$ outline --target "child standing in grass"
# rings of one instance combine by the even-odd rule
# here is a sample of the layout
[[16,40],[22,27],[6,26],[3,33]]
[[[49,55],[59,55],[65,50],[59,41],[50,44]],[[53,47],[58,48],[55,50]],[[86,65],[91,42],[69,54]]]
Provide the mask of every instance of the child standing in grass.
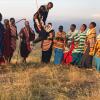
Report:
[[54,31],[52,27],[52,23],[48,23],[47,27],[46,25],[46,30],[49,34],[47,38],[48,39],[43,40],[41,45],[42,47],[42,61],[41,59],[42,63],[50,63],[50,61],[52,54],[52,47],[54,34]]
[[65,48],[64,52],[63,63],[69,65],[72,61],[73,59],[72,54],[73,49],[74,51],[74,41],[73,40],[69,47],[68,44]]
[[95,56],[95,60],[97,72],[98,70],[100,73],[100,33],[97,37],[97,38],[94,50],[95,54],[94,52]]
[[59,26],[59,30],[56,34],[56,36],[54,42],[54,54],[55,52],[54,60],[54,64],[58,64],[56,65],[61,64],[63,57],[63,52],[65,47],[66,39],[66,34],[63,30],[63,26]]

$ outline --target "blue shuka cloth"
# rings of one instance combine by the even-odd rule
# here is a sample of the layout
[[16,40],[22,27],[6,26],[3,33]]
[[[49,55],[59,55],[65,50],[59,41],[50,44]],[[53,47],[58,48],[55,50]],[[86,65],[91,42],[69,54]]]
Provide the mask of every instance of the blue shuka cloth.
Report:
[[0,21],[0,57],[4,56],[3,55],[3,39],[4,35],[3,35],[5,30],[3,25]]
[[54,51],[55,53],[54,60],[54,64],[58,65],[62,63],[63,55],[63,50],[61,49],[56,48]]
[[95,60],[97,72],[98,70],[100,73],[100,58],[96,56],[95,55]]

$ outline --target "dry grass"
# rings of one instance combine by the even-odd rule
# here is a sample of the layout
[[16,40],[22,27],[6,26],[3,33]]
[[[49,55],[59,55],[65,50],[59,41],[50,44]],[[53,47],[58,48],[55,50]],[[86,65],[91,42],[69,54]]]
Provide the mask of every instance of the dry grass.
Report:
[[[94,70],[78,69],[77,67],[73,66],[66,66],[62,65],[56,66],[52,64],[52,63],[48,65],[42,64],[39,63],[40,59],[39,59],[41,55],[40,54],[40,50],[37,50],[30,54],[32,55],[28,58],[28,62],[31,62],[27,64],[20,63],[16,65],[12,64],[12,65],[5,66],[1,66],[0,73],[0,100],[100,100],[100,74],[93,69]],[[16,61],[16,53],[13,61],[14,64]],[[34,64],[33,62],[34,60]]]

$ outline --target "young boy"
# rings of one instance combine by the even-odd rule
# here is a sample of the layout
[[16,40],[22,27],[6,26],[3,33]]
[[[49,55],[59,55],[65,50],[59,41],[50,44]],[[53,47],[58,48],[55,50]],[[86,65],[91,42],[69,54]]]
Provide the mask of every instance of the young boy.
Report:
[[46,30],[49,34],[50,35],[46,38],[48,39],[43,40],[42,43],[41,48],[42,46],[42,61],[41,59],[42,63],[50,63],[50,61],[52,53],[52,47],[53,43],[54,31],[52,27],[52,23],[48,23],[47,27],[46,25]]
[[64,52],[63,63],[69,65],[72,61],[73,59],[72,55],[72,51],[74,50],[74,41],[72,41],[70,46],[67,45],[65,48]]
[[65,47],[66,41],[66,34],[63,30],[63,26],[59,26],[59,30],[56,34],[56,36],[54,42],[54,54],[55,52],[54,60],[54,64],[58,64],[57,65],[61,64],[63,57],[63,52]]

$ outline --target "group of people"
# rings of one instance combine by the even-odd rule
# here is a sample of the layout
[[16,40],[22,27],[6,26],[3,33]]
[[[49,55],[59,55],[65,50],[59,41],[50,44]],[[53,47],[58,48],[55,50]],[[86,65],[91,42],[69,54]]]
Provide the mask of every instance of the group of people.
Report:
[[[96,68],[99,72],[100,70],[100,34],[98,35],[96,35],[96,24],[95,22],[91,22],[89,26],[89,29],[87,29],[87,25],[86,24],[82,24],[79,31],[78,29],[77,31],[75,23],[70,26],[70,30],[68,32],[64,32],[63,29],[63,25],[59,26],[58,30],[59,31],[55,34],[51,27],[51,32],[50,30],[48,38],[42,41],[42,62],[45,63],[49,63],[51,58],[52,52],[54,49],[54,64],[57,65],[61,64],[70,65],[70,64],[73,65],[77,66],[81,68],[92,68],[93,64],[93,60],[95,59]],[[50,25],[52,25],[51,23]]]
[[17,46],[17,40],[19,40],[20,44],[20,54],[23,59],[24,64],[26,61],[26,59],[31,51],[31,47],[29,46],[31,46],[30,42],[34,40],[35,36],[35,34],[31,27],[30,26],[28,21],[25,21],[25,26],[21,29],[19,33],[17,31],[16,22],[15,24],[15,19],[13,18],[8,19],[4,19],[4,24],[1,23],[2,19],[2,15],[0,12],[0,64],[4,63],[8,64],[10,63],[12,58]]
[[[64,32],[63,27],[62,25],[59,26],[58,31],[56,33],[51,22],[47,24],[46,23],[46,22],[48,15],[50,9],[53,8],[53,4],[54,3],[50,2],[46,5],[42,5],[34,15],[33,17],[34,27],[35,31],[32,30],[28,21],[25,21],[25,25],[18,34],[17,32],[17,28],[15,23],[15,19],[14,18],[10,18],[10,20],[6,19],[4,21],[4,25],[1,23],[2,19],[2,15],[0,12],[0,63],[6,63],[4,62],[10,63],[12,57],[14,52],[16,49],[16,42],[18,38],[20,41],[20,53],[22,58],[23,56],[23,62],[26,63],[26,59],[32,50],[31,46],[41,41],[42,54],[41,61],[42,63],[46,63],[46,64],[50,63],[50,62],[53,50],[54,52],[54,63],[55,65],[64,64],[68,65],[70,64],[83,68],[83,67],[88,68],[92,68],[93,57],[95,59],[96,67],[97,70],[100,71],[100,33],[97,37],[96,30],[96,23],[92,21],[88,27],[88,29],[86,24],[81,25],[80,30],[77,30],[77,28],[75,24],[72,24],[68,32]],[[36,32],[38,35],[38,36],[35,40],[35,33]]]
[[16,41],[18,37],[17,34],[17,28],[15,24],[15,19],[14,18],[10,18],[10,20],[6,19],[4,21],[4,25],[1,23],[2,19],[2,15],[0,12],[0,63],[5,63],[5,62],[9,63],[10,62],[14,52],[16,49]]

